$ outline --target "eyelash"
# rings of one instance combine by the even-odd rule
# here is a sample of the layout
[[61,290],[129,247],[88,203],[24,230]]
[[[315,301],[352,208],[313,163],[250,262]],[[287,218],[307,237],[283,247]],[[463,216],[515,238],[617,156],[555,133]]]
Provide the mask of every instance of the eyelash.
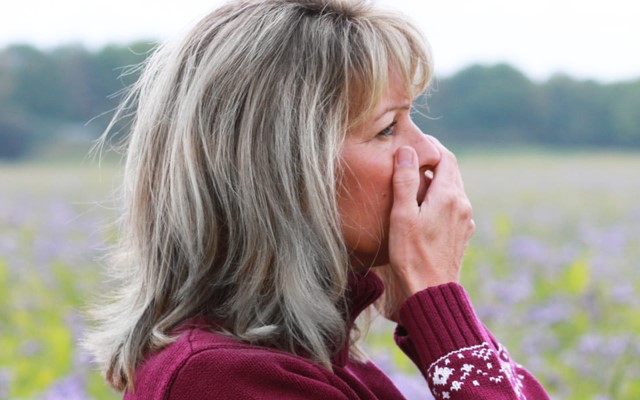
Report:
[[394,130],[393,128],[396,126],[397,122],[398,121],[395,121],[378,133],[379,136],[390,136],[393,134]]

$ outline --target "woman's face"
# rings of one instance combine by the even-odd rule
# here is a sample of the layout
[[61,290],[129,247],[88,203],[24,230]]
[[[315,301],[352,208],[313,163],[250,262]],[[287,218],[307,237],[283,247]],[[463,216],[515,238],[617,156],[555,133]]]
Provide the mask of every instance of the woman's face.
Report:
[[[343,172],[338,190],[338,204],[345,242],[350,252],[351,263],[355,267],[369,267],[388,263],[388,243],[389,217],[393,202],[392,179],[394,168],[394,154],[399,147],[406,145],[413,147],[417,153],[420,170],[423,173],[436,165],[440,157],[440,153],[428,138],[412,121],[410,116],[411,98],[407,95],[401,76],[397,73],[391,73],[389,82],[381,100],[370,118],[348,132],[341,152],[341,165]],[[416,200],[424,198],[428,185],[428,179],[424,178],[416,195]]]

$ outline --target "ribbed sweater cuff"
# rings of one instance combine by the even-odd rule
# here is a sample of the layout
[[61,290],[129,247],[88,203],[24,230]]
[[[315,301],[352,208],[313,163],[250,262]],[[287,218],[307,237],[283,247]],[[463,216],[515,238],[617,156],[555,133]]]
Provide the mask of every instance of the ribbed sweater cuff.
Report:
[[451,352],[490,341],[483,324],[478,319],[474,311],[467,293],[461,285],[456,283],[448,283],[420,291],[406,300],[399,312],[400,325],[396,331],[396,341],[414,361],[420,361],[423,367],[427,368],[441,357]]

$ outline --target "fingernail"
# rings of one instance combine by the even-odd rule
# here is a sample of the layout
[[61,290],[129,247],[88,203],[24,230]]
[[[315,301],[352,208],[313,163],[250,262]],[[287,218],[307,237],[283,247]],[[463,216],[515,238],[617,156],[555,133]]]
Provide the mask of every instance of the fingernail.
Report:
[[414,157],[414,151],[409,147],[404,146],[397,150],[397,155],[396,162],[398,166],[405,167],[412,166]]

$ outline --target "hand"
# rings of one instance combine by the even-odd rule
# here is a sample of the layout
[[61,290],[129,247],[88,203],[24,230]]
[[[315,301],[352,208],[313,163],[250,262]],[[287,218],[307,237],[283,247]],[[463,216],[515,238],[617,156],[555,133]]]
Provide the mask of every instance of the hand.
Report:
[[440,161],[433,167],[433,177],[420,205],[415,199],[422,179],[429,179],[420,174],[417,154],[413,148],[406,146],[399,148],[396,153],[393,180],[394,200],[390,217],[389,240],[389,254],[391,267],[406,298],[428,287],[451,282],[457,282],[466,246],[475,229],[471,205],[465,193],[462,180],[455,156],[433,137],[429,137],[441,153]]

